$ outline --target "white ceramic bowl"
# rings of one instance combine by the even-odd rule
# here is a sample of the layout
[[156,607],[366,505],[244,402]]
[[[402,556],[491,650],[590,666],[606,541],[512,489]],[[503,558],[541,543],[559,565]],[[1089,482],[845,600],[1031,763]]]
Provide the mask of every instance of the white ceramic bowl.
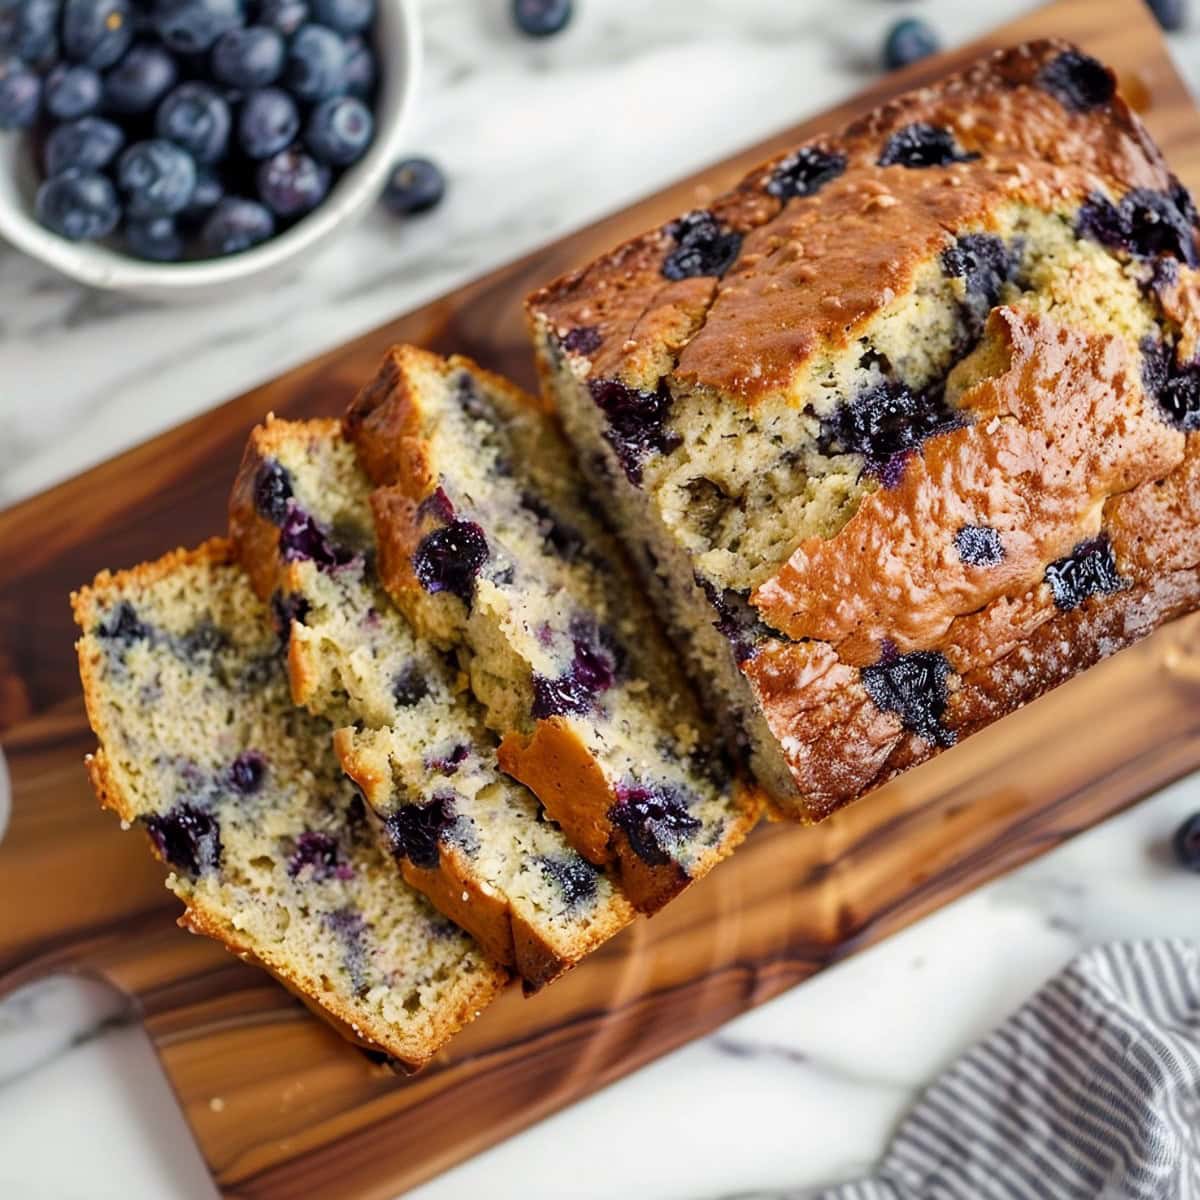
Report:
[[26,134],[0,134],[0,237],[64,274],[90,287],[126,292],[157,301],[209,299],[229,293],[231,288],[262,284],[287,271],[340,228],[363,214],[380,195],[389,168],[403,151],[402,138],[415,97],[421,54],[416,0],[379,0],[374,43],[381,72],[375,108],[375,137],[366,155],[342,174],[324,202],[286,232],[240,254],[200,261],[162,264],[142,261],[105,244],[68,241],[43,228],[34,218],[33,205],[39,175]]

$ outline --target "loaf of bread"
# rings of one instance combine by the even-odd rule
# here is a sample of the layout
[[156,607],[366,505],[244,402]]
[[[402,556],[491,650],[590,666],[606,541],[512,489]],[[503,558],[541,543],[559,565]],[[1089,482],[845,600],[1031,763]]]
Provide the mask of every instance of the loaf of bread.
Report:
[[759,167],[727,194],[630,242],[530,297],[528,311],[544,383],[594,487],[628,544],[705,693],[715,699],[780,815],[816,821],[1200,601],[1197,462],[1200,421],[1200,279],[1195,207],[1100,63],[1065,43],[1043,41],[997,53],[957,76],[889,103],[835,135],[817,138]]
[[336,421],[267,421],[249,439],[230,502],[230,535],[260,597],[271,602],[288,647],[288,669],[294,702],[340,726],[334,740],[342,766],[363,792],[387,850],[397,859],[405,879],[477,939],[491,959],[516,969],[530,991],[548,982],[626,925],[635,913],[608,876],[578,855],[556,825],[544,819],[537,797],[498,768],[496,738],[486,730],[458,672],[432,644],[416,636],[378,583],[369,484]]
[[89,720],[101,745],[87,765],[100,802],[145,831],[158,855],[173,869],[167,884],[186,905],[181,923],[266,968],[348,1035],[415,1069],[424,1063],[505,986],[508,972],[491,964],[471,939],[403,882],[369,830],[361,801],[338,767],[328,723],[296,708],[289,697],[282,648],[268,615],[224,541],[212,541],[191,552],[177,552],[124,573],[102,575],[71,599],[81,633],[78,655]]
[[720,738],[698,708],[675,658],[617,546],[590,510],[594,506],[552,421],[530,396],[465,359],[445,360],[420,349],[397,346],[351,407],[344,425],[369,475],[380,487],[373,497],[383,583],[418,631],[446,649],[457,648],[489,725],[501,735],[500,764],[532,789],[582,854],[596,864],[611,864],[631,902],[642,911],[655,911],[739,844],[758,815],[758,794],[738,782],[723,758]]

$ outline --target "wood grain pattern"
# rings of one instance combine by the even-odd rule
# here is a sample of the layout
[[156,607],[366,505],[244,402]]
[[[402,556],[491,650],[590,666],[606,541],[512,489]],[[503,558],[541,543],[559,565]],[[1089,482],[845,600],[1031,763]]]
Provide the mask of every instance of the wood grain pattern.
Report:
[[1061,0],[969,48],[887,79],[856,100],[517,262],[0,516],[0,730],[15,780],[14,821],[0,849],[0,992],[52,971],[83,971],[109,980],[140,1002],[151,1037],[221,1189],[239,1198],[391,1196],[746,1010],[997,874],[1025,861],[1200,764],[1200,618],[1179,622],[813,830],[777,827],[759,831],[738,855],[651,922],[640,922],[534,1001],[509,994],[417,1079],[398,1079],[340,1041],[264,975],[173,926],[177,908],[144,846],[97,811],[79,761],[93,745],[79,699],[66,594],[101,567],[132,564],[221,529],[226,495],[246,433],[268,410],[294,417],[337,412],[396,339],[464,352],[529,384],[532,372],[519,310],[522,297],[536,285],[728,184],[762,156],[871,106],[886,95],[960,65],[984,49],[1050,33],[1072,38],[1112,63],[1177,171],[1193,189],[1200,186],[1200,123],[1141,0]]

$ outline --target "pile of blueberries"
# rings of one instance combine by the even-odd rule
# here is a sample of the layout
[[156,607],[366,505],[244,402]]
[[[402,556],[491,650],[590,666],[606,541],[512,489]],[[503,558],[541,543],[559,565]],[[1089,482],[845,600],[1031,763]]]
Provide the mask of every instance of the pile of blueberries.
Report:
[[32,130],[45,175],[36,195],[36,217],[48,228],[70,240],[95,240],[119,232],[126,250],[139,257],[160,262],[237,253],[265,240],[322,203],[339,173],[366,153],[375,129],[371,105],[378,67],[369,42],[376,0],[0,0],[0,128]]

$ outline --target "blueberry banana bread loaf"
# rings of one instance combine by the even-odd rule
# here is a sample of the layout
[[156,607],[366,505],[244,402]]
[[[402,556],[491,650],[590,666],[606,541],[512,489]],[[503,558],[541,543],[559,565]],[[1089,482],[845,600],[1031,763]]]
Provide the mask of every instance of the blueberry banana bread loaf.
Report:
[[626,925],[635,913],[608,876],[578,855],[557,826],[545,819],[535,795],[498,768],[495,737],[487,731],[458,671],[428,642],[417,637],[376,580],[370,487],[336,421],[291,422],[270,420],[250,436],[230,504],[231,536],[260,596],[271,601],[286,640],[293,700],[340,726],[334,740],[343,767],[362,790],[387,850],[394,856],[408,882],[476,937],[493,960],[515,967],[530,990],[551,980]]
[[1200,408],[1200,278],[1194,206],[1101,64],[1065,43],[1044,40],[998,53],[938,85],[898,98],[836,135],[818,138],[762,166],[715,202],[634,240],[531,297],[528,310],[545,388],[707,693],[717,698],[779,812],[814,821],[1195,604],[1197,554],[1188,485]]
[[180,923],[263,965],[345,1033],[414,1068],[421,1065],[498,993],[507,973],[489,962],[471,939],[402,882],[365,824],[361,803],[332,752],[329,725],[294,707],[289,694],[281,649],[266,612],[222,540],[124,572],[103,575],[71,599],[81,634],[78,651],[88,717],[101,745],[87,765],[101,803],[145,830],[157,854],[173,869],[167,884],[187,906]]
[[344,424],[368,473],[380,487],[373,496],[384,584],[418,629],[443,647],[457,646],[489,725],[501,734],[500,762],[506,770],[529,785],[581,852],[596,864],[612,863],[633,905],[651,913],[737,846],[758,815],[758,795],[734,781],[717,736],[697,708],[680,669],[613,542],[592,514],[569,454],[550,418],[531,397],[464,359],[447,360],[411,347],[397,347],[351,407]]

